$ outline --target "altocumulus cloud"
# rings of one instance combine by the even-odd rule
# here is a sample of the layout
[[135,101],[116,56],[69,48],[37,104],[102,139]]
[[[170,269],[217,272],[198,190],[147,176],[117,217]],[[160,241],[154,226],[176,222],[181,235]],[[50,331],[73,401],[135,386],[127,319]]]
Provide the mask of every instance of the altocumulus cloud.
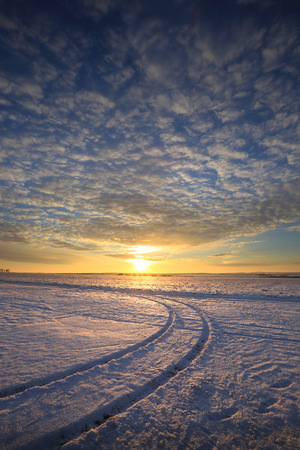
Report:
[[135,244],[195,246],[237,236],[258,234],[284,223],[294,227],[299,218],[299,51],[299,9],[288,1],[165,1],[106,1],[90,0],[39,2],[31,0],[23,1],[1,1],[1,61],[0,75],[2,194],[2,238],[5,242],[39,244],[88,251]]

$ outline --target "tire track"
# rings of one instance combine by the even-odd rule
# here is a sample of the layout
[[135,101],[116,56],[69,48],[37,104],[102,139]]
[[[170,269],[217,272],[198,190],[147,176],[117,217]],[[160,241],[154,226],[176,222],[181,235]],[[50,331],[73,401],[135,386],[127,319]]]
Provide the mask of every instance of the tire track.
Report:
[[[156,377],[150,380],[138,389],[117,399],[106,407],[105,411],[98,412],[99,416],[96,420],[92,417],[86,417],[86,422],[83,431],[78,435],[69,440],[65,439],[65,434],[61,433],[60,440],[56,444],[57,447],[66,450],[68,449],[68,444],[72,445],[73,449],[73,440],[79,438],[84,439],[88,432],[98,430],[108,422],[113,420],[118,416],[125,413],[129,408],[133,407],[141,401],[153,394],[159,388],[163,386],[173,378],[175,377],[188,367],[192,361],[199,357],[210,337],[210,326],[206,319],[203,315],[200,316],[197,310],[192,306],[182,302],[171,299],[172,302],[187,306],[189,308],[194,310],[198,315],[202,322],[202,331],[197,341],[192,347],[187,354],[182,357],[176,364],[169,366]],[[33,447],[33,450],[38,450],[38,447]],[[170,299],[166,299],[165,300],[170,301]]]
[[[98,364],[89,369],[83,370],[44,386],[35,386],[13,396],[2,399],[3,404],[17,412],[20,423],[20,431],[24,434],[15,438],[16,430],[10,424],[10,418],[6,417],[6,431],[5,440],[7,444],[6,448],[47,449],[65,445],[90,429],[94,429],[103,425],[150,395],[189,366],[191,362],[199,356],[209,337],[209,325],[205,318],[199,315],[198,311],[191,306],[169,298],[163,298],[159,300],[146,298],[164,305],[169,310],[169,317],[165,325],[158,332],[151,336],[145,344],[137,343],[138,347],[132,351],[125,350],[125,354],[102,364]],[[44,408],[44,404],[48,405],[47,413],[44,418]],[[27,419],[28,410],[32,417]],[[185,326],[185,321],[189,326]]]
[[157,331],[142,341],[129,346],[124,349],[111,353],[98,359],[95,359],[83,364],[77,365],[64,371],[58,372],[54,374],[46,376],[42,378],[32,380],[29,382],[7,388],[0,391],[0,399],[24,392],[31,388],[42,387],[54,382],[62,380],[78,373],[84,373],[97,366],[101,366],[135,351],[140,348],[145,346],[159,338],[168,331],[174,321],[174,315],[172,309],[168,306],[161,302],[156,300],[151,300],[164,306],[168,309],[169,315],[165,324]]

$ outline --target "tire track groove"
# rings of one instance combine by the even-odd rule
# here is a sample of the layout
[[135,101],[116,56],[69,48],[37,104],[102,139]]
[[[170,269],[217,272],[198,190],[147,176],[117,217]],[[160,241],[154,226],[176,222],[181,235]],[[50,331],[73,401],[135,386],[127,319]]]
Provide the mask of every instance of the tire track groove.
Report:
[[[7,431],[6,435],[7,449],[51,449],[65,446],[66,450],[68,443],[78,438],[89,430],[104,426],[106,422],[123,413],[153,393],[188,367],[190,363],[200,355],[209,337],[209,325],[205,318],[194,307],[169,298],[145,299],[162,304],[169,310],[169,316],[164,326],[146,340],[135,344],[136,349],[132,351],[124,350],[124,354],[114,359],[110,357],[110,361],[95,365],[91,368],[76,372],[65,378],[60,379],[43,386],[35,386],[13,396],[1,400],[15,411],[24,407],[20,420],[23,424],[25,435],[14,438],[15,431],[10,428],[8,415],[6,422]],[[50,406],[47,416],[43,417],[43,410],[39,406],[40,401]],[[33,415],[34,421],[26,417],[27,411]]]
[[[210,332],[209,324],[203,316],[199,316],[203,326],[201,334],[197,342],[192,347],[187,354],[174,364],[170,365],[159,374],[137,389],[120,397],[113,402],[89,417],[85,417],[85,423],[83,432],[69,440],[65,439],[66,432],[63,438],[61,435],[61,440],[56,443],[57,447],[67,450],[68,446],[67,444],[80,436],[84,437],[90,430],[99,430],[107,422],[113,420],[119,415],[126,413],[126,411],[154,393],[159,388],[163,386],[170,380],[175,377],[188,367],[192,361],[196,359],[202,352],[209,338]],[[38,447],[33,447],[32,450],[38,450]],[[97,419],[94,418],[96,413]],[[195,308],[187,306],[195,310]]]
[[153,300],[165,306],[169,311],[169,315],[165,324],[157,331],[142,341],[129,346],[124,349],[111,353],[98,359],[92,360],[86,363],[74,366],[70,369],[60,372],[38,379],[33,380],[30,382],[0,390],[0,399],[4,398],[27,391],[27,390],[46,386],[54,382],[61,381],[78,373],[84,373],[94,368],[94,367],[106,364],[113,360],[116,360],[133,352],[153,342],[158,339],[166,333],[172,325],[174,321],[174,314],[171,308],[159,301]]

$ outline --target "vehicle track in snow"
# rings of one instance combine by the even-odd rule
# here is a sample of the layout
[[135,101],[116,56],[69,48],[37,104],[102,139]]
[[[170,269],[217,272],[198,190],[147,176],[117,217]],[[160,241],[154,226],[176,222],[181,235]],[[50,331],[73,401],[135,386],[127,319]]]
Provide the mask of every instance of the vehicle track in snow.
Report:
[[[124,412],[136,403],[150,395],[187,367],[201,352],[209,336],[209,326],[205,318],[189,305],[167,298],[151,299],[143,297],[162,304],[169,310],[168,320],[159,331],[144,341],[124,350],[115,357],[111,353],[109,360],[83,369],[49,383],[28,388],[19,393],[1,399],[0,408],[7,411],[2,422],[3,437],[6,449],[21,448],[36,449],[41,448],[48,449],[63,445],[92,428],[97,428],[116,415]],[[18,415],[17,426],[14,414]],[[45,407],[48,412],[45,417]]]
[[168,309],[169,314],[166,323],[157,331],[143,340],[118,351],[111,353],[100,358],[91,360],[87,362],[76,365],[63,371],[58,372],[24,383],[5,388],[0,391],[0,399],[6,397],[20,393],[32,388],[45,386],[53,382],[62,380],[77,373],[86,372],[94,367],[109,363],[111,360],[115,360],[124,356],[154,341],[163,335],[171,326],[174,320],[173,310],[168,306],[159,301],[151,300],[161,304]]
[[[56,443],[56,447],[64,450],[68,450],[69,447],[73,448],[73,441],[79,438],[84,440],[89,431],[100,431],[102,426],[104,426],[108,421],[112,421],[117,418],[120,414],[126,413],[129,408],[133,407],[146,398],[155,393],[157,389],[163,386],[170,380],[178,375],[190,365],[193,360],[200,356],[210,337],[210,326],[204,315],[198,316],[201,319],[203,327],[202,332],[199,338],[186,355],[181,358],[174,366],[168,367],[157,376],[141,387],[141,388],[118,399],[113,403],[107,407],[106,412],[102,414],[101,420],[97,419],[93,424],[89,425],[86,423],[84,428],[80,434],[69,440],[65,439],[63,435],[60,436],[61,440]],[[36,448],[32,450],[38,450],[38,446]],[[196,309],[188,305],[192,309]],[[177,302],[183,304],[185,303]]]
[[[202,331],[197,341],[185,355],[174,366],[168,367],[160,373],[157,377],[152,379],[147,383],[137,390],[117,399],[115,402],[108,406],[101,416],[92,423],[87,420],[80,434],[71,439],[70,437],[66,439],[63,433],[61,434],[60,439],[56,444],[56,447],[66,450],[70,447],[72,448],[74,440],[79,439],[80,440],[84,440],[89,431],[100,431],[102,426],[105,426],[106,422],[115,420],[120,414],[126,413],[129,408],[133,407],[143,400],[156,392],[156,390],[163,386],[169,381],[189,366],[191,362],[200,356],[210,337],[210,325],[203,314],[200,315],[196,309],[192,306],[180,301],[168,298],[164,298],[165,301],[169,301],[183,305],[195,311],[198,315],[202,323]],[[144,299],[149,299],[145,295]]]

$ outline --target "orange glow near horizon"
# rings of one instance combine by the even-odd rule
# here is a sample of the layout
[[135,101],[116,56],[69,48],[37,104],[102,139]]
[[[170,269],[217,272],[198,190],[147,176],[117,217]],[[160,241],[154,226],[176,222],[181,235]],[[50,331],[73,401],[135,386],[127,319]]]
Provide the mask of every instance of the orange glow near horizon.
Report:
[[[120,250],[120,257],[116,258],[109,255],[75,251],[71,249],[65,249],[49,247],[32,247],[22,244],[1,244],[3,252],[0,256],[0,267],[9,268],[11,272],[47,273],[142,273],[146,274],[207,273],[226,273],[283,272],[299,273],[299,265],[291,257],[270,259],[261,257],[255,262],[244,260],[242,256],[232,253],[232,260],[226,259],[226,255],[212,258],[208,256],[197,259],[185,257],[174,257],[171,248],[143,246],[133,246]],[[210,253],[222,253],[223,249],[212,249]],[[12,259],[6,259],[2,256],[11,252]],[[16,255],[20,256],[20,261],[16,260]]]

